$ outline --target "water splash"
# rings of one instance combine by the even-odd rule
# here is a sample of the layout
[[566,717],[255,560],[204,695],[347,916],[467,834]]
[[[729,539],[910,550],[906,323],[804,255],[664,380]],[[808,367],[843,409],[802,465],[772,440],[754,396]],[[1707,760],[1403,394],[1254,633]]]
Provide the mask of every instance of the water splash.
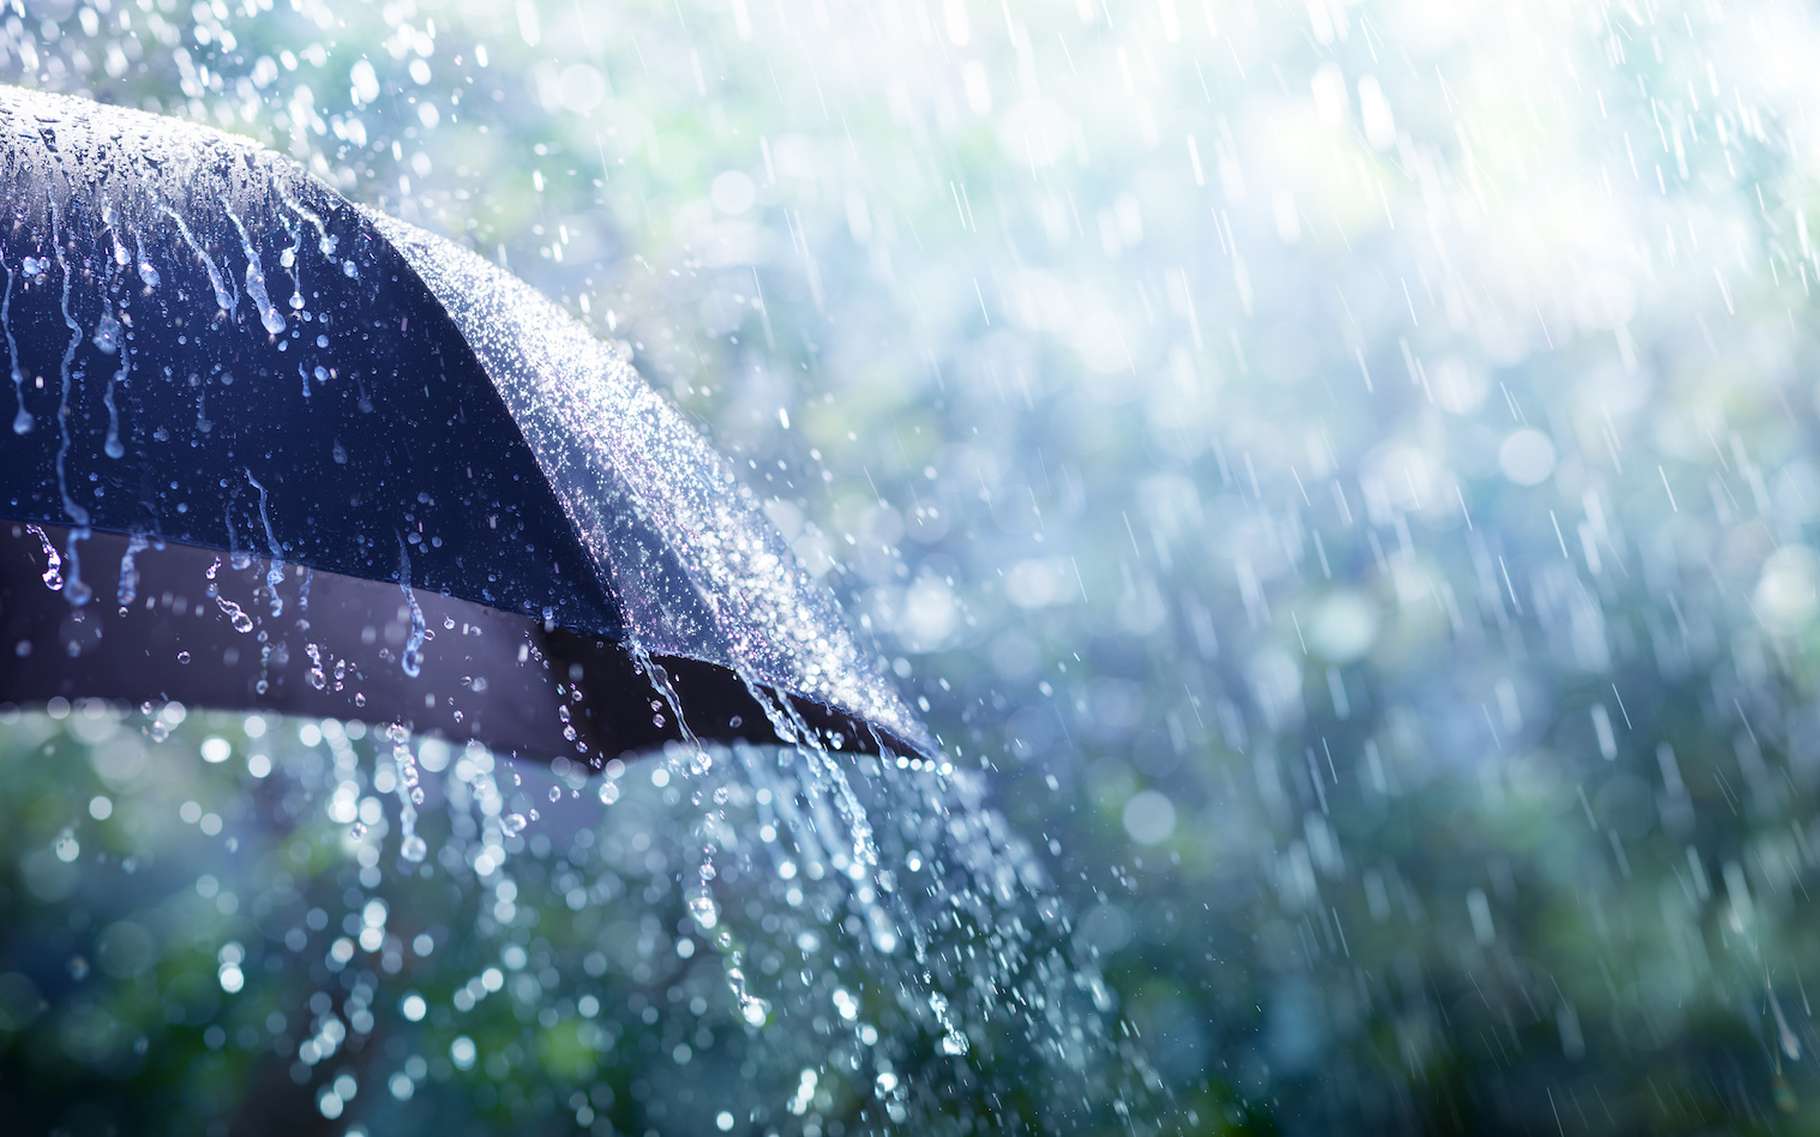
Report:
[[230,290],[219,269],[202,244],[198,241],[181,215],[167,206],[159,205],[160,211],[173,222],[179,235],[203,266],[209,280],[219,309],[231,318],[237,309],[237,298]]
[[143,242],[138,243],[139,250],[136,257],[136,272],[144,287],[148,290],[155,289],[161,282],[161,276],[156,268],[145,255],[143,251]]
[[241,547],[238,529],[234,515],[241,488],[236,483],[232,488],[223,506],[223,519],[228,565],[235,571],[243,571],[252,565],[253,556],[251,552]]
[[206,571],[206,596],[215,602],[219,611],[228,618],[230,625],[236,631],[242,634],[252,632],[254,625],[253,619],[239,604],[221,595],[219,588],[218,574],[223,562],[221,557],[217,556]]
[[120,437],[120,417],[116,396],[118,388],[125,384],[130,374],[130,355],[119,320],[110,312],[104,312],[94,338],[95,346],[105,354],[119,353],[120,365],[111,375],[103,391],[103,400],[108,422],[103,452],[110,458],[117,460],[124,456],[125,450]]
[[140,576],[136,561],[137,555],[149,546],[149,541],[144,535],[136,533],[129,536],[127,547],[122,553],[116,596],[117,606],[124,609],[134,603],[137,598]]
[[13,271],[0,260],[0,270],[5,272],[4,292],[0,294],[0,330],[4,330],[4,335],[9,354],[9,369],[17,405],[17,409],[12,425],[14,433],[24,435],[32,430],[33,418],[26,408],[24,378],[19,363],[19,350],[14,334],[11,319],[11,307],[14,279]]
[[112,205],[104,203],[101,210],[102,225],[109,238],[113,258],[117,267],[124,268],[130,264],[131,258],[120,236]]
[[311,687],[319,691],[326,689],[328,681],[323,661],[321,646],[314,642],[306,643],[305,649],[309,664],[306,679]]
[[742,1018],[749,1026],[756,1027],[763,1026],[772,1011],[768,1001],[752,993],[749,989],[741,955],[734,951],[730,956],[725,972],[727,980],[732,989]]
[[952,1056],[965,1055],[971,1047],[966,1036],[961,1032],[950,1013],[950,1007],[947,998],[939,993],[930,993],[928,1000],[930,1009],[942,1030],[940,1045],[943,1053]]
[[100,316],[91,343],[104,354],[113,354],[118,350],[121,332],[120,322],[112,311],[104,309]]
[[254,626],[252,618],[237,603],[218,595],[214,598],[221,612],[228,617],[230,624],[234,630],[243,634],[251,632]]
[[278,194],[286,207],[303,219],[316,231],[318,238],[318,249],[325,258],[333,258],[337,249],[338,239],[329,233],[321,216],[300,202],[281,185],[277,189]]
[[282,224],[293,242],[280,253],[280,265],[290,274],[292,285],[292,292],[288,302],[293,311],[301,312],[306,304],[301,288],[301,267],[298,256],[302,248],[303,237],[300,229],[288,219],[281,218]]
[[59,444],[55,459],[56,477],[64,511],[72,523],[66,553],[68,568],[65,595],[74,606],[85,605],[91,596],[91,591],[80,577],[78,542],[86,536],[91,517],[87,509],[75,501],[70,491],[67,468],[72,439],[70,431],[72,368],[84,332],[72,313],[70,303],[73,275],[62,248],[61,214],[54,197],[49,200],[52,251],[62,275],[59,311],[72,336],[60,360],[60,380],[58,413]]
[[280,590],[284,575],[284,565],[282,559],[282,548],[274,532],[269,512],[269,498],[266,488],[253,473],[250,468],[246,468],[246,476],[258,493],[258,510],[267,543],[269,558],[265,578],[271,614],[274,619],[280,618],[284,610],[284,603]]
[[286,322],[270,299],[259,253],[241,220],[225,202],[223,210],[240,238],[247,265],[244,275],[244,283],[247,294],[253,301],[265,330],[273,336],[281,335],[286,329]]
[[409,626],[407,638],[400,659],[402,669],[408,676],[416,677],[420,674],[423,658],[423,650],[427,629],[423,613],[414,593],[411,582],[411,561],[404,537],[399,534],[398,541],[400,554],[399,585],[409,611]]
[[27,533],[37,538],[46,559],[46,568],[40,576],[46,587],[52,591],[61,591],[65,584],[62,557],[41,526],[27,524],[25,528]]
[[386,734],[392,745],[392,756],[396,772],[400,825],[400,854],[406,862],[417,863],[422,862],[427,854],[427,842],[416,830],[418,810],[425,800],[417,761],[411,747],[409,730],[401,723],[394,722],[387,727]]

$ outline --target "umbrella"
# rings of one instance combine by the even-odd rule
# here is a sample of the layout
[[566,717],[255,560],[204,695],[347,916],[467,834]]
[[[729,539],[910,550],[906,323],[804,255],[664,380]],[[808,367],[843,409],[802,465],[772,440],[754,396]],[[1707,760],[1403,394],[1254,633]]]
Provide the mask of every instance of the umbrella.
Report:
[[925,749],[929,740],[828,596],[702,436],[609,345],[522,282],[468,251],[345,199],[292,164],[241,139],[173,120],[69,98],[0,87],[0,177],[8,214],[0,231],[0,327],[10,383],[0,380],[0,518],[0,634],[0,703],[93,697],[394,721],[519,752],[600,761],[672,739],[814,740],[861,751]]

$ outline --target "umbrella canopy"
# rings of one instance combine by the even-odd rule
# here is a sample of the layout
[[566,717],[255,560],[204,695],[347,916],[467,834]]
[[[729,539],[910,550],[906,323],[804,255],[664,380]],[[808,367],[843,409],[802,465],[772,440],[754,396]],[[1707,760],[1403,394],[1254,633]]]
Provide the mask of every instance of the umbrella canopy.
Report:
[[10,383],[1,382],[0,525],[0,702],[91,696],[391,720],[516,750],[600,760],[675,737],[771,739],[817,734],[843,748],[923,749],[926,736],[818,585],[702,436],[615,351],[531,288],[466,250],[346,200],[287,161],[234,137],[137,112],[0,87],[0,178],[8,215],[0,231],[0,328]]

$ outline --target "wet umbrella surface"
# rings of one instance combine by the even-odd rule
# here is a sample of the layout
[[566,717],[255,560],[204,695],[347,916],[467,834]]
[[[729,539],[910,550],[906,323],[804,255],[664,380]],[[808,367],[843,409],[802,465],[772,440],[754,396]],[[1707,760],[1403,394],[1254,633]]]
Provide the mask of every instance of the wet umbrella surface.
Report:
[[838,613],[713,450],[616,352],[521,282],[457,246],[344,200],[285,161],[228,136],[134,112],[16,90],[0,90],[0,149],[10,223],[0,232],[0,317],[11,384],[11,431],[0,454],[0,515],[17,523],[0,551],[0,638],[18,648],[0,658],[0,702],[86,696],[360,717],[589,764],[676,738],[773,740],[818,732],[835,748],[909,751],[928,742]]

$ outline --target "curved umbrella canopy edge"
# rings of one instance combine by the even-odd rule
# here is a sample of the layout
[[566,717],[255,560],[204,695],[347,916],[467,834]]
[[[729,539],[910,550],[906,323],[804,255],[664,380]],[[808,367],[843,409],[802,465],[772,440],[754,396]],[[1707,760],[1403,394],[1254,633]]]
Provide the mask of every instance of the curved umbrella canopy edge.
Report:
[[[174,543],[158,547],[133,536],[92,530],[84,540],[93,560],[91,586],[114,603],[45,603],[46,590],[66,586],[60,552],[71,534],[61,526],[0,525],[0,706],[93,698],[139,706],[177,702],[189,707],[370,720],[381,707],[419,733],[480,741],[499,751],[597,768],[614,755],[647,751],[683,737],[770,743],[803,727],[838,747],[863,752],[914,750],[910,743],[807,698],[746,685],[724,667],[687,657],[631,654],[619,643],[426,590],[406,597],[398,586],[294,565],[277,565],[283,590],[299,598],[299,618],[242,633],[269,589],[273,562],[254,557],[235,570],[212,551]],[[416,676],[400,666],[419,615],[427,641]],[[214,595],[196,587],[199,580],[215,584]]]

